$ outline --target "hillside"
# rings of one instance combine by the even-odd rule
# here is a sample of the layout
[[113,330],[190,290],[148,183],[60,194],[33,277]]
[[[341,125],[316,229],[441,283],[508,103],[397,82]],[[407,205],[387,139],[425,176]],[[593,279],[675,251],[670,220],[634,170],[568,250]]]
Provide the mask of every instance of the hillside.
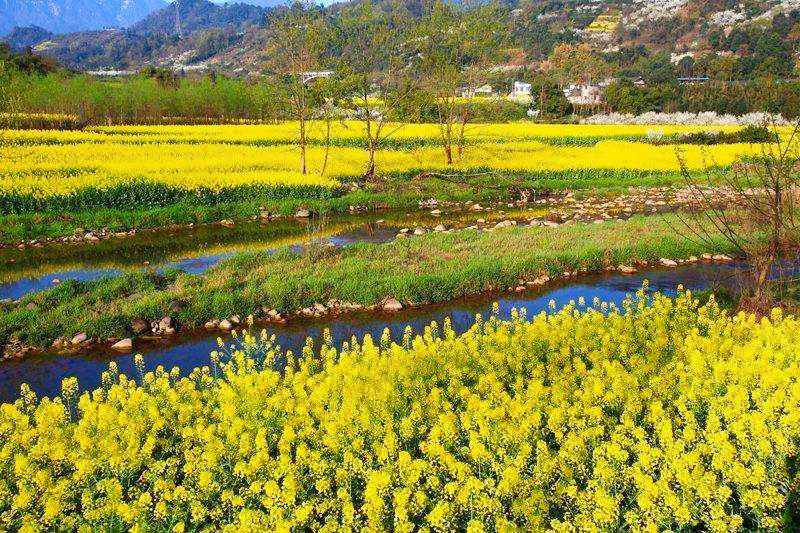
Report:
[[109,30],[87,31],[53,37],[40,43],[33,47],[34,52],[54,59],[65,66],[81,70],[123,69],[134,68],[153,61],[155,52],[166,49],[173,45],[174,39],[167,35],[153,34],[144,36],[120,29],[107,29]]
[[125,69],[138,69],[146,65],[168,66],[178,68],[188,67],[218,55],[242,43],[263,24],[268,9],[239,3],[219,5],[205,0],[180,0],[179,17],[176,11],[176,3],[170,4],[149,15],[128,29],[115,29],[78,32],[45,39],[34,46],[36,52],[53,58],[69,67],[86,70]]
[[52,38],[53,34],[45,29],[35,25],[21,27],[16,27],[3,39],[15,50],[23,50],[28,47],[32,47],[41,42]]
[[[732,67],[720,59],[713,69],[733,69],[729,77],[751,77],[761,72],[786,77],[793,71],[800,41],[800,0],[753,0],[743,5],[737,0],[511,0],[507,3],[513,49],[521,51],[514,64],[536,64],[548,58],[556,45],[584,43],[609,62],[636,76],[642,74],[641,61],[662,54],[675,66],[683,59],[683,74],[697,74],[690,66],[701,62],[700,74],[706,74],[710,67],[703,63],[730,56],[739,57],[739,64]],[[229,73],[259,72],[264,47],[263,26],[269,9],[245,4],[219,4],[204,0],[180,0],[179,10],[174,2],[146,16],[126,30],[84,31],[55,37],[28,35],[25,45],[36,44],[35,50],[77,69],[136,69],[148,65],[182,68],[209,65]],[[423,5],[417,0],[406,0],[405,4],[412,15],[419,15]],[[335,18],[343,3],[329,7],[330,15]],[[372,0],[389,9],[389,0]],[[16,40],[23,41],[18,30]]]
[[[232,26],[238,29],[251,24],[260,24],[264,21],[265,8],[241,3],[225,4],[219,5],[206,0],[181,0],[178,4],[174,2],[149,15],[131,27],[131,31],[140,35],[155,33],[186,35],[199,30]],[[176,5],[180,6],[176,13]]]
[[800,0],[754,0],[744,3],[739,0],[618,0],[614,1],[570,0],[533,0],[519,5],[513,13],[516,31],[535,59],[545,57],[556,43],[587,42],[598,50],[611,51],[624,47],[644,46],[651,50],[684,53],[718,48],[719,35],[729,35],[733,32],[745,32],[771,25],[774,20],[786,19],[788,26],[782,37],[791,38],[792,28],[799,18]]

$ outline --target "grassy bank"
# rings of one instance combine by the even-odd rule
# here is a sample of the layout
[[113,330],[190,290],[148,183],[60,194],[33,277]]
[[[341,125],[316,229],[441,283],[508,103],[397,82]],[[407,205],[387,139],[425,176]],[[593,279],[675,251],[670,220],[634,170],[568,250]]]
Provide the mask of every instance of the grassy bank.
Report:
[[595,194],[613,194],[638,186],[684,185],[685,179],[678,172],[585,170],[513,174],[492,172],[484,168],[477,175],[454,172],[445,176],[420,176],[418,171],[386,176],[372,182],[361,182],[355,191],[347,187],[329,188],[288,189],[279,194],[272,191],[262,193],[250,187],[213,194],[170,194],[166,187],[144,187],[140,189],[128,187],[101,190],[88,188],[72,194],[62,203],[58,197],[41,200],[0,195],[0,204],[7,206],[0,211],[0,242],[7,243],[33,239],[72,235],[76,228],[93,229],[107,228],[112,231],[219,222],[223,219],[244,220],[262,213],[262,209],[272,213],[290,215],[302,208],[333,214],[349,212],[351,206],[362,206],[366,208],[415,208],[420,200],[434,198],[440,201],[461,201],[488,202],[517,200],[521,190],[536,191],[532,196],[569,190],[591,192]]
[[[99,338],[129,337],[132,319],[156,320],[169,314],[184,327],[199,327],[209,319],[261,313],[263,308],[273,308],[287,314],[319,302],[337,299],[368,306],[390,297],[417,304],[439,302],[496,288],[516,286],[520,278],[533,278],[545,272],[556,274],[581,268],[596,270],[635,260],[654,261],[661,257],[686,257],[707,251],[681,237],[674,229],[678,223],[672,216],[664,215],[603,224],[580,224],[549,228],[518,228],[482,232],[466,230],[451,234],[432,234],[384,244],[362,244],[344,248],[313,248],[301,253],[284,250],[277,253],[242,253],[222,262],[201,276],[169,271],[164,275],[139,271],[120,277],[87,282],[68,281],[47,292],[29,295],[0,317],[0,342],[7,343],[12,337],[26,344],[47,347],[55,338],[83,332]],[[720,242],[718,251],[726,251]]]
[[[36,278],[60,272],[87,268],[133,270],[148,264],[159,265],[194,257],[224,254],[229,255],[245,251],[255,251],[302,245],[312,240],[322,240],[335,236],[350,235],[355,238],[374,229],[382,235],[393,235],[391,228],[398,230],[404,227],[422,227],[431,228],[441,223],[458,227],[465,227],[475,223],[476,213],[468,210],[448,211],[442,216],[431,215],[429,209],[401,210],[396,209],[302,219],[292,216],[225,226],[209,224],[180,228],[170,227],[138,232],[135,236],[103,238],[91,244],[83,242],[52,243],[43,247],[27,246],[23,250],[11,245],[0,249],[0,284],[28,278]],[[482,211],[480,216],[490,224],[511,218],[521,220],[527,217],[543,216],[548,210],[544,208],[530,210],[507,208],[503,210]]]

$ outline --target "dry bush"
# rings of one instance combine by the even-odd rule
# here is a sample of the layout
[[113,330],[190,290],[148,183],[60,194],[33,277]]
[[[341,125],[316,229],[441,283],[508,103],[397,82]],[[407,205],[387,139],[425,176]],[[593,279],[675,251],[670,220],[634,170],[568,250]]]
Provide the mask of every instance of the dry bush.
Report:
[[[679,215],[683,224],[682,233],[692,240],[711,246],[713,234],[720,233],[735,247],[744,261],[738,272],[740,279],[736,284],[740,299],[740,308],[765,314],[772,306],[785,304],[788,292],[798,277],[798,252],[800,248],[800,228],[798,224],[798,203],[800,199],[800,121],[788,130],[773,123],[765,124],[774,134],[774,141],[754,144],[754,156],[726,169],[711,164],[705,176],[701,179],[691,173],[679,149],[677,152],[683,174],[697,209],[691,213]],[[706,187],[707,181],[716,184],[714,188]]]

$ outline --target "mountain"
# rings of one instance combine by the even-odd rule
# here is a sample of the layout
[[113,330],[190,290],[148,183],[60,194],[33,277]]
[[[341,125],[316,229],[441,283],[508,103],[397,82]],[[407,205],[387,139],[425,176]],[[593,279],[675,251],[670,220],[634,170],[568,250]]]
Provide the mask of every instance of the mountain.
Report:
[[[280,6],[291,4],[291,0],[246,0],[246,3],[250,5],[265,8],[279,7]],[[218,4],[222,4],[227,3],[226,0],[213,0]],[[318,3],[326,4],[330,3],[330,0],[326,1]]]
[[3,40],[9,44],[11,48],[18,51],[26,49],[28,47],[32,47],[41,42],[51,38],[53,34],[45,29],[35,25],[21,27],[15,27]]
[[78,32],[54,37],[39,43],[32,48],[35,53],[51,58],[68,67],[80,70],[135,69],[142,65],[152,62],[156,52],[172,45],[175,40],[165,35],[153,35],[141,36],[127,30],[117,29]]
[[711,35],[759,31],[769,27],[776,19],[778,25],[784,25],[783,20],[788,21],[787,34],[800,15],[800,0],[665,0],[529,0],[517,1],[512,12],[517,33],[529,41],[531,55],[539,59],[546,57],[554,44],[584,42],[591,44],[594,48],[612,50],[622,46],[644,45],[651,50],[685,53],[714,47],[716,38]]
[[240,3],[226,4],[216,4],[206,0],[180,0],[160,8],[127,29],[113,29],[77,32],[47,38],[34,45],[34,52],[50,57],[67,66],[81,70],[136,70],[148,65],[181,68],[192,67],[237,46],[245,40],[250,41],[264,23],[268,9]]
[[264,8],[242,3],[222,4],[213,3],[208,0],[179,0],[152,13],[131,27],[132,31],[138,34],[160,33],[185,35],[201,29],[219,28],[230,26],[240,28],[247,25],[263,23],[266,11]]
[[5,35],[15,27],[22,26],[36,25],[54,33],[63,33],[110,27],[128,27],[154,11],[164,6],[164,0],[0,0],[0,35]]

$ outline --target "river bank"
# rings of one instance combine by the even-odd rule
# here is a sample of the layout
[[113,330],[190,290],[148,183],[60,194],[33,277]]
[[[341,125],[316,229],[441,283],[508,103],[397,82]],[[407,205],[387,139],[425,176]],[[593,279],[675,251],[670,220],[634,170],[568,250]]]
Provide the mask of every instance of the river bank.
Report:
[[290,191],[278,197],[253,191],[249,194],[229,194],[239,199],[206,203],[201,196],[154,206],[143,199],[138,202],[131,191],[119,191],[121,208],[90,203],[93,195],[113,193],[108,191],[89,194],[88,206],[50,209],[45,206],[32,212],[0,211],[0,248],[14,247],[27,248],[65,242],[92,243],[107,239],[126,238],[142,230],[182,229],[211,224],[234,224],[255,221],[278,221],[305,213],[331,216],[350,215],[385,210],[415,210],[434,199],[438,205],[469,207],[477,203],[484,206],[517,205],[558,205],[566,198],[590,198],[599,205],[617,198],[635,212],[664,201],[670,205],[691,203],[681,174],[637,171],[619,172],[600,170],[592,172],[556,172],[514,176],[491,173],[477,177],[462,176],[457,172],[445,175],[409,175],[385,177],[373,182],[350,182],[315,196],[297,195]]
[[[529,319],[541,312],[551,312],[572,302],[593,305],[595,297],[609,305],[620,306],[627,296],[637,291],[647,279],[647,291],[675,295],[679,284],[688,290],[699,291],[718,286],[726,286],[732,279],[734,264],[694,263],[672,268],[663,267],[631,274],[608,272],[569,279],[554,280],[545,286],[527,288],[523,291],[496,291],[460,298],[449,302],[405,309],[398,313],[359,312],[316,318],[296,317],[285,324],[270,323],[240,326],[254,334],[265,328],[268,335],[275,335],[275,344],[296,354],[301,353],[309,337],[317,348],[323,343],[327,333],[335,347],[355,336],[361,340],[366,333],[378,340],[387,328],[393,341],[400,342],[408,326],[416,336],[434,321],[441,325],[446,318],[458,334],[473,326],[477,314],[486,319],[493,313],[503,320],[511,318],[513,309],[526,310]],[[209,353],[219,348],[216,341],[220,337],[230,342],[230,333],[199,328],[145,342],[140,339],[134,351],[124,353],[112,351],[98,345],[83,352],[47,353],[0,361],[0,403],[13,401],[19,394],[20,386],[26,382],[38,396],[54,396],[60,394],[61,380],[70,376],[77,377],[81,390],[92,390],[101,385],[101,375],[112,361],[120,372],[134,377],[140,372],[134,363],[134,354],[143,354],[145,371],[153,371],[160,366],[168,370],[178,367],[184,376],[194,368],[210,364]]]
[[370,309],[396,310],[403,307],[432,304],[488,291],[544,285],[552,280],[616,268],[629,273],[655,265],[678,266],[683,259],[699,261],[703,254],[730,253],[720,238],[717,250],[702,249],[676,233],[677,218],[667,214],[594,223],[544,224],[535,220],[532,227],[512,227],[512,222],[453,230],[447,228],[382,244],[365,243],[344,247],[322,245],[293,250],[241,253],[224,260],[199,276],[174,270],[162,272],[142,271],[85,282],[68,280],[47,291],[31,294],[9,305],[0,319],[0,338],[6,356],[27,355],[53,347],[70,349],[83,344],[106,346],[121,339],[129,339],[128,348],[134,347],[139,336],[174,334],[203,327],[228,329],[249,317],[280,322],[297,316],[318,316]]
[[239,223],[229,220],[223,223],[168,227],[146,230],[116,233],[103,230],[87,232],[84,228],[69,237],[23,242],[13,246],[0,246],[0,302],[17,299],[31,292],[47,289],[66,279],[89,280],[145,268],[161,270],[175,268],[198,275],[218,262],[239,252],[271,250],[282,246],[297,247],[312,241],[340,246],[361,242],[385,242],[404,235],[401,231],[426,232],[438,229],[456,230],[471,226],[489,227],[499,222],[529,224],[535,221],[550,225],[579,221],[602,222],[634,215],[659,213],[680,209],[694,209],[691,194],[685,190],[666,188],[633,189],[615,196],[565,194],[523,202],[485,204],[440,202],[434,199],[419,202],[413,209],[371,211],[340,215],[305,212],[297,216],[273,216]]
[[0,249],[0,303],[10,304],[30,293],[49,289],[66,280],[87,281],[105,276],[116,276],[140,270],[162,271],[176,269],[193,274],[201,274],[221,261],[241,252],[270,252],[284,247],[299,251],[309,245],[348,246],[362,242],[381,243],[417,232],[431,232],[445,226],[453,231],[477,224],[488,227],[498,224],[528,224],[535,220],[556,224],[545,217],[559,217],[545,207],[509,207],[503,204],[497,207],[487,206],[478,213],[473,209],[424,206],[412,211],[381,211],[342,216],[314,216],[310,218],[288,217],[266,221],[257,221],[228,225],[204,225],[187,228],[165,228],[160,230],[142,231],[124,238],[112,237],[96,241],[70,240],[47,245]]

